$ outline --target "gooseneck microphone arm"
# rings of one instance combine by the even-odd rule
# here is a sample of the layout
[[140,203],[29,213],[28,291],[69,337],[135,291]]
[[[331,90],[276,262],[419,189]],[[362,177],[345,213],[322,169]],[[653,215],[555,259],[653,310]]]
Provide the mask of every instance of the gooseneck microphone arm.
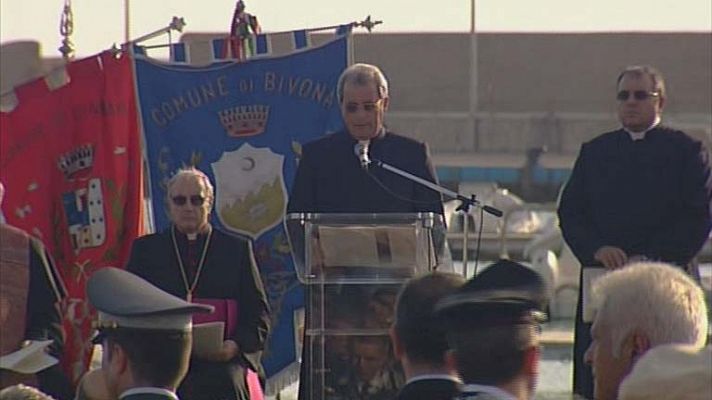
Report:
[[376,159],[370,159],[366,165],[373,164],[378,167],[394,173],[431,189],[453,199],[459,200],[462,203],[456,208],[459,211],[469,212],[470,206],[479,207],[484,211],[496,217],[500,217],[504,214],[502,211],[492,206],[484,205],[480,202],[476,200],[476,196],[474,194],[468,197],[453,191],[422,178],[407,172]]
[[[376,159],[368,159],[367,148],[361,150],[366,153],[365,157],[359,157],[363,168],[368,172],[368,168],[370,164],[374,164],[379,167],[417,183],[449,197],[460,201],[460,205],[455,210],[464,212],[463,221],[463,246],[462,250],[463,276],[468,277],[468,216],[470,208],[474,206],[479,208],[483,211],[496,217],[501,217],[504,213],[496,208],[488,205],[484,205],[476,200],[476,196],[473,194],[469,197],[453,191],[422,178],[402,170]],[[475,259],[475,275],[477,272],[477,265],[479,257],[479,245],[482,231],[483,221],[480,221],[480,232],[478,238],[478,242]]]

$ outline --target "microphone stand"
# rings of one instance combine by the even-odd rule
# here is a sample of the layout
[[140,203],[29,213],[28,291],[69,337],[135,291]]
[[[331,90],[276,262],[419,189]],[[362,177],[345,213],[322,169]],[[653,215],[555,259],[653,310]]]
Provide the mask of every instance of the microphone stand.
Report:
[[[380,160],[364,158],[362,160],[362,165],[367,171],[370,164],[374,164],[378,167],[394,173],[453,199],[460,201],[460,205],[455,210],[463,212],[463,275],[467,278],[468,244],[468,215],[471,207],[477,207],[490,214],[496,217],[501,217],[504,212],[494,207],[483,204],[476,200],[476,196],[473,194],[469,197],[453,191],[422,178],[390,165]],[[480,225],[484,222],[480,220]]]

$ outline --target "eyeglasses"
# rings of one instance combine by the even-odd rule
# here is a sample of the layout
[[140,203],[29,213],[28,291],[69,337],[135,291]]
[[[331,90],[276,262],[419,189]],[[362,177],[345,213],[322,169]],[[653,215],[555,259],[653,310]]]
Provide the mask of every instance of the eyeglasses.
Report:
[[196,206],[200,206],[204,204],[205,200],[204,196],[198,195],[193,195],[189,197],[182,195],[178,195],[171,198],[172,202],[177,206],[182,206],[186,204],[189,198],[191,205]]
[[366,112],[372,112],[379,108],[381,103],[383,99],[380,99],[375,102],[368,102],[360,104],[356,103],[347,103],[345,106],[345,110],[349,113],[353,113],[357,112],[360,106]]
[[631,92],[632,91],[623,90],[618,92],[616,98],[620,101],[626,101],[630,98],[631,94],[635,100],[641,101],[646,100],[651,97],[659,97],[661,93],[653,91],[654,92],[644,91],[640,90]]

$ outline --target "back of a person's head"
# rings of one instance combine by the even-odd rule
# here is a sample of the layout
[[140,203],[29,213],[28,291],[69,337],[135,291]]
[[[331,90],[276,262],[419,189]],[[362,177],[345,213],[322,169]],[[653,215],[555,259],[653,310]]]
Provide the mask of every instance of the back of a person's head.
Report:
[[509,382],[523,371],[526,350],[537,344],[536,326],[529,324],[511,325],[507,324],[495,326],[474,326],[457,331],[448,332],[448,338],[453,349],[454,349],[458,372],[465,383],[497,386]]
[[[126,358],[129,367],[130,377],[134,383],[152,387],[175,389],[187,372],[192,341],[191,320],[193,314],[213,311],[215,307],[189,302],[162,290],[139,276],[120,268],[106,267],[95,271],[88,280],[86,290],[87,298],[97,311],[97,322],[98,334],[92,341],[96,343],[102,343],[104,359],[111,363],[117,358],[121,361]],[[123,390],[124,382],[118,386],[108,381],[111,391]],[[108,376],[117,371],[111,370],[106,372]]]
[[110,334],[109,339],[120,345],[126,353],[132,368],[133,376],[135,380],[148,383],[154,387],[176,388],[187,372],[192,336],[190,332],[178,331],[164,331],[140,329],[118,329]]
[[538,362],[538,357],[527,357],[538,352],[538,325],[544,316],[543,312],[546,302],[547,285],[540,275],[526,266],[519,263],[503,259],[496,262],[467,282],[453,294],[442,299],[436,307],[436,312],[445,323],[448,341],[457,370],[465,383],[500,386],[520,378],[533,379],[531,373],[535,368],[534,362]]
[[596,324],[604,328],[610,335],[616,353],[625,337],[634,331],[647,337],[651,347],[663,344],[676,343],[695,345],[701,347],[706,341],[708,326],[707,308],[703,291],[682,269],[667,264],[651,262],[641,262],[610,272],[594,282],[592,289],[592,298],[596,312]]
[[33,387],[28,386],[21,384],[6,387],[0,391],[0,400],[54,400],[54,398],[49,395],[44,393],[37,389]]
[[636,364],[632,371],[623,381],[619,390],[619,400],[707,400],[712,399],[712,347],[709,346],[701,349],[695,346],[685,345],[663,345],[651,349],[644,354]]
[[464,284],[465,280],[462,276],[450,273],[440,273],[436,272],[414,278],[406,283],[400,293],[396,304],[395,331],[404,348],[405,352],[411,360],[439,365],[443,363],[443,356],[448,347],[445,328],[442,322],[436,318],[433,311],[436,304],[441,298],[452,293],[458,288]]

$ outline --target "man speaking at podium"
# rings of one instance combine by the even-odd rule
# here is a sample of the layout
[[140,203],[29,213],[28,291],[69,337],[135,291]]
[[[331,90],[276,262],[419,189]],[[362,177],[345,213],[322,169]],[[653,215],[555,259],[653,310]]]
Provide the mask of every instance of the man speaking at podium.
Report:
[[[389,104],[388,82],[378,67],[366,64],[354,64],[346,69],[340,76],[337,87],[338,97],[346,130],[329,134],[304,145],[303,150],[293,184],[288,206],[288,213],[406,213],[429,212],[443,214],[442,198],[439,193],[399,175],[374,165],[371,161],[380,161],[430,182],[438,183],[426,144],[388,131],[384,126],[384,116]],[[305,339],[303,362],[300,375],[299,399],[323,398],[321,393],[315,395],[310,378],[310,351]],[[398,388],[390,392],[385,391],[369,395],[370,399],[393,398]],[[326,400],[340,398],[338,393],[324,395]],[[352,390],[355,385],[346,384]],[[309,309],[306,321],[310,320]]]
[[388,82],[379,68],[368,64],[354,64],[346,69],[339,78],[337,90],[343,119],[346,127],[345,131],[330,134],[304,145],[302,154],[293,184],[287,212],[346,213],[394,213],[427,212],[443,213],[441,196],[436,192],[410,180],[371,164],[369,160],[379,160],[436,184],[437,180],[426,144],[388,131],[384,125],[384,115],[389,103]]

